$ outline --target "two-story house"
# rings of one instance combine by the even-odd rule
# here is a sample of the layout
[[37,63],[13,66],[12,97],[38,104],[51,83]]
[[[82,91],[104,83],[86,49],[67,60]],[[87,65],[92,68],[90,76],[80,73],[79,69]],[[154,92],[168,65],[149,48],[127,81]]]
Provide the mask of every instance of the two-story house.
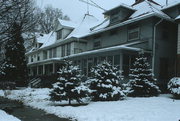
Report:
[[34,76],[37,75],[46,75],[56,73],[58,68],[63,65],[63,60],[66,59],[72,60],[74,64],[79,65],[82,70],[82,73],[86,76],[90,76],[90,69],[94,66],[102,61],[106,60],[110,62],[121,70],[122,70],[126,80],[128,79],[128,75],[133,62],[138,53],[142,51],[146,54],[151,65],[153,72],[158,80],[159,84],[166,85],[167,81],[172,77],[176,75],[177,32],[178,27],[175,19],[179,14],[179,3],[164,7],[160,5],[152,0],[136,0],[134,4],[130,6],[122,4],[103,13],[106,17],[104,21],[98,21],[93,15],[86,14],[80,23],[73,23],[68,21],[60,20],[58,25],[56,31],[37,39],[37,44],[35,48],[26,54],[28,56],[29,60],[28,64],[30,75]]

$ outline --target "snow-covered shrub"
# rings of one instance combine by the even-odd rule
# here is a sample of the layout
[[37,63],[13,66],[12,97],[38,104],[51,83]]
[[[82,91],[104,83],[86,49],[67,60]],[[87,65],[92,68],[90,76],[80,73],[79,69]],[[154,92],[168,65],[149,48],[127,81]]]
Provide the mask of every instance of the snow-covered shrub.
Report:
[[90,92],[89,88],[82,84],[81,79],[80,70],[78,66],[73,66],[72,63],[73,62],[67,61],[64,67],[61,68],[58,73],[59,73],[59,77],[57,82],[53,84],[53,89],[50,93],[50,96],[52,100],[57,101],[68,100],[70,105],[72,100],[76,100],[77,102],[81,103],[81,99],[87,97],[89,97],[89,92]]
[[150,66],[148,62],[147,63],[147,58],[142,54],[140,54],[138,58],[137,57],[133,65],[133,69],[130,70],[130,82],[128,84],[129,88],[129,96],[138,97],[142,97],[157,96],[160,92],[159,87],[155,84],[157,84],[157,80],[154,77],[150,68]]
[[171,79],[168,84],[168,88],[172,94],[173,94],[175,98],[179,98],[180,100],[180,78],[176,77],[175,77]]
[[92,92],[91,94],[94,101],[114,101],[118,100],[123,99],[125,95],[124,94],[121,88],[120,82],[121,80],[120,75],[121,77],[121,74],[116,67],[113,66],[109,63],[105,61],[103,63],[99,64],[93,68],[92,69],[91,71],[93,76],[92,75],[92,79],[88,80],[89,86],[90,84],[90,90],[91,88]]

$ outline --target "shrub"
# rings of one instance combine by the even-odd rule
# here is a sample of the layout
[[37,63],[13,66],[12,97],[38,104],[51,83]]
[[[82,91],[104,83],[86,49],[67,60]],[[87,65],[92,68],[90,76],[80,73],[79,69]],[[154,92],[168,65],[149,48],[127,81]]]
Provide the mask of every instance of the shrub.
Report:
[[113,66],[109,63],[105,61],[103,63],[99,64],[93,68],[92,69],[91,71],[93,76],[92,75],[92,79],[88,80],[89,86],[90,84],[90,88],[92,91],[92,99],[95,101],[114,101],[118,100],[123,99],[125,95],[124,94],[121,88],[120,82],[121,80],[120,75],[121,77],[121,74],[116,67]]
[[180,99],[180,78],[176,77],[175,77],[171,79],[168,84],[168,89],[170,90],[171,94],[173,94],[174,97]]
[[71,101],[74,100],[75,100],[79,103],[81,103],[83,98],[88,97],[89,90],[86,86],[82,84],[81,80],[80,69],[79,70],[78,66],[74,66],[73,67],[72,62],[67,61],[65,66],[60,69],[58,73],[59,73],[58,81],[57,82],[53,84],[53,89],[50,93],[51,99],[55,101],[69,100],[69,105],[71,105]]
[[157,96],[160,92],[159,87],[157,85],[157,81],[154,77],[152,71],[151,71],[149,63],[147,62],[147,58],[142,54],[137,58],[136,59],[135,63],[134,61],[133,69],[130,70],[130,82],[128,83],[129,89],[129,94],[127,95],[134,97],[142,97]]

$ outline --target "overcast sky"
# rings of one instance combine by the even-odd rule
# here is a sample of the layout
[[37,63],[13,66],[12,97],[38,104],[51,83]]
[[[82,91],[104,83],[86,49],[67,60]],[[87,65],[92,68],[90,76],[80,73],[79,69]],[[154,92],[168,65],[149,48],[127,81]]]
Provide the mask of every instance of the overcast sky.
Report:
[[[58,8],[62,10],[64,14],[66,14],[72,19],[70,20],[76,21],[80,20],[82,16],[86,13],[87,13],[87,4],[84,3],[79,1],[80,0],[36,0],[38,5],[42,8],[43,8],[48,5],[52,5],[53,7]],[[107,10],[116,6],[117,6],[122,3],[129,5],[131,5],[133,4],[135,0],[92,0],[95,2],[103,8]],[[99,19],[103,19],[103,14],[102,16],[103,10],[90,6],[89,5],[89,9],[90,13]],[[165,5],[166,1],[167,0],[153,0],[163,5]],[[170,3],[179,0],[168,0],[169,2]],[[86,1],[88,0],[84,0]]]

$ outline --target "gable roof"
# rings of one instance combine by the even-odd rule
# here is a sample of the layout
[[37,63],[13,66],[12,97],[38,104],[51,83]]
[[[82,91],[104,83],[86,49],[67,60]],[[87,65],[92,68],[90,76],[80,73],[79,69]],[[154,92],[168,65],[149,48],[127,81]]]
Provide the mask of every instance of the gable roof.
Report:
[[91,15],[87,14],[86,13],[82,20],[80,24],[78,25],[80,26],[78,26],[68,35],[66,39],[73,37],[77,37],[78,38],[82,36],[87,35],[91,30],[89,29],[93,27],[98,24],[99,24],[99,23],[98,19]]
[[73,28],[77,27],[77,23],[75,23],[69,20],[66,20],[58,19],[59,22],[62,26],[67,27]]
[[148,0],[145,0],[139,3],[140,4],[133,5],[133,8],[136,9],[135,13],[134,13],[128,18],[133,18],[141,16],[147,14],[153,13],[158,15],[162,17],[164,17],[168,19],[170,19],[170,17],[160,10],[162,6],[158,5],[153,2]]
[[[137,0],[132,6],[136,5],[144,1],[146,0],[143,0]],[[148,1],[153,3],[157,5],[161,5],[156,2],[152,0],[147,0]]]
[[128,5],[122,3],[122,4],[119,5],[111,9],[104,12],[103,14],[106,14],[111,13],[109,12],[116,10],[114,9],[123,8],[133,11],[136,11],[134,8]]
[[176,6],[179,5],[180,5],[180,1],[175,1],[171,3],[166,6],[163,6],[161,10],[165,10]]

